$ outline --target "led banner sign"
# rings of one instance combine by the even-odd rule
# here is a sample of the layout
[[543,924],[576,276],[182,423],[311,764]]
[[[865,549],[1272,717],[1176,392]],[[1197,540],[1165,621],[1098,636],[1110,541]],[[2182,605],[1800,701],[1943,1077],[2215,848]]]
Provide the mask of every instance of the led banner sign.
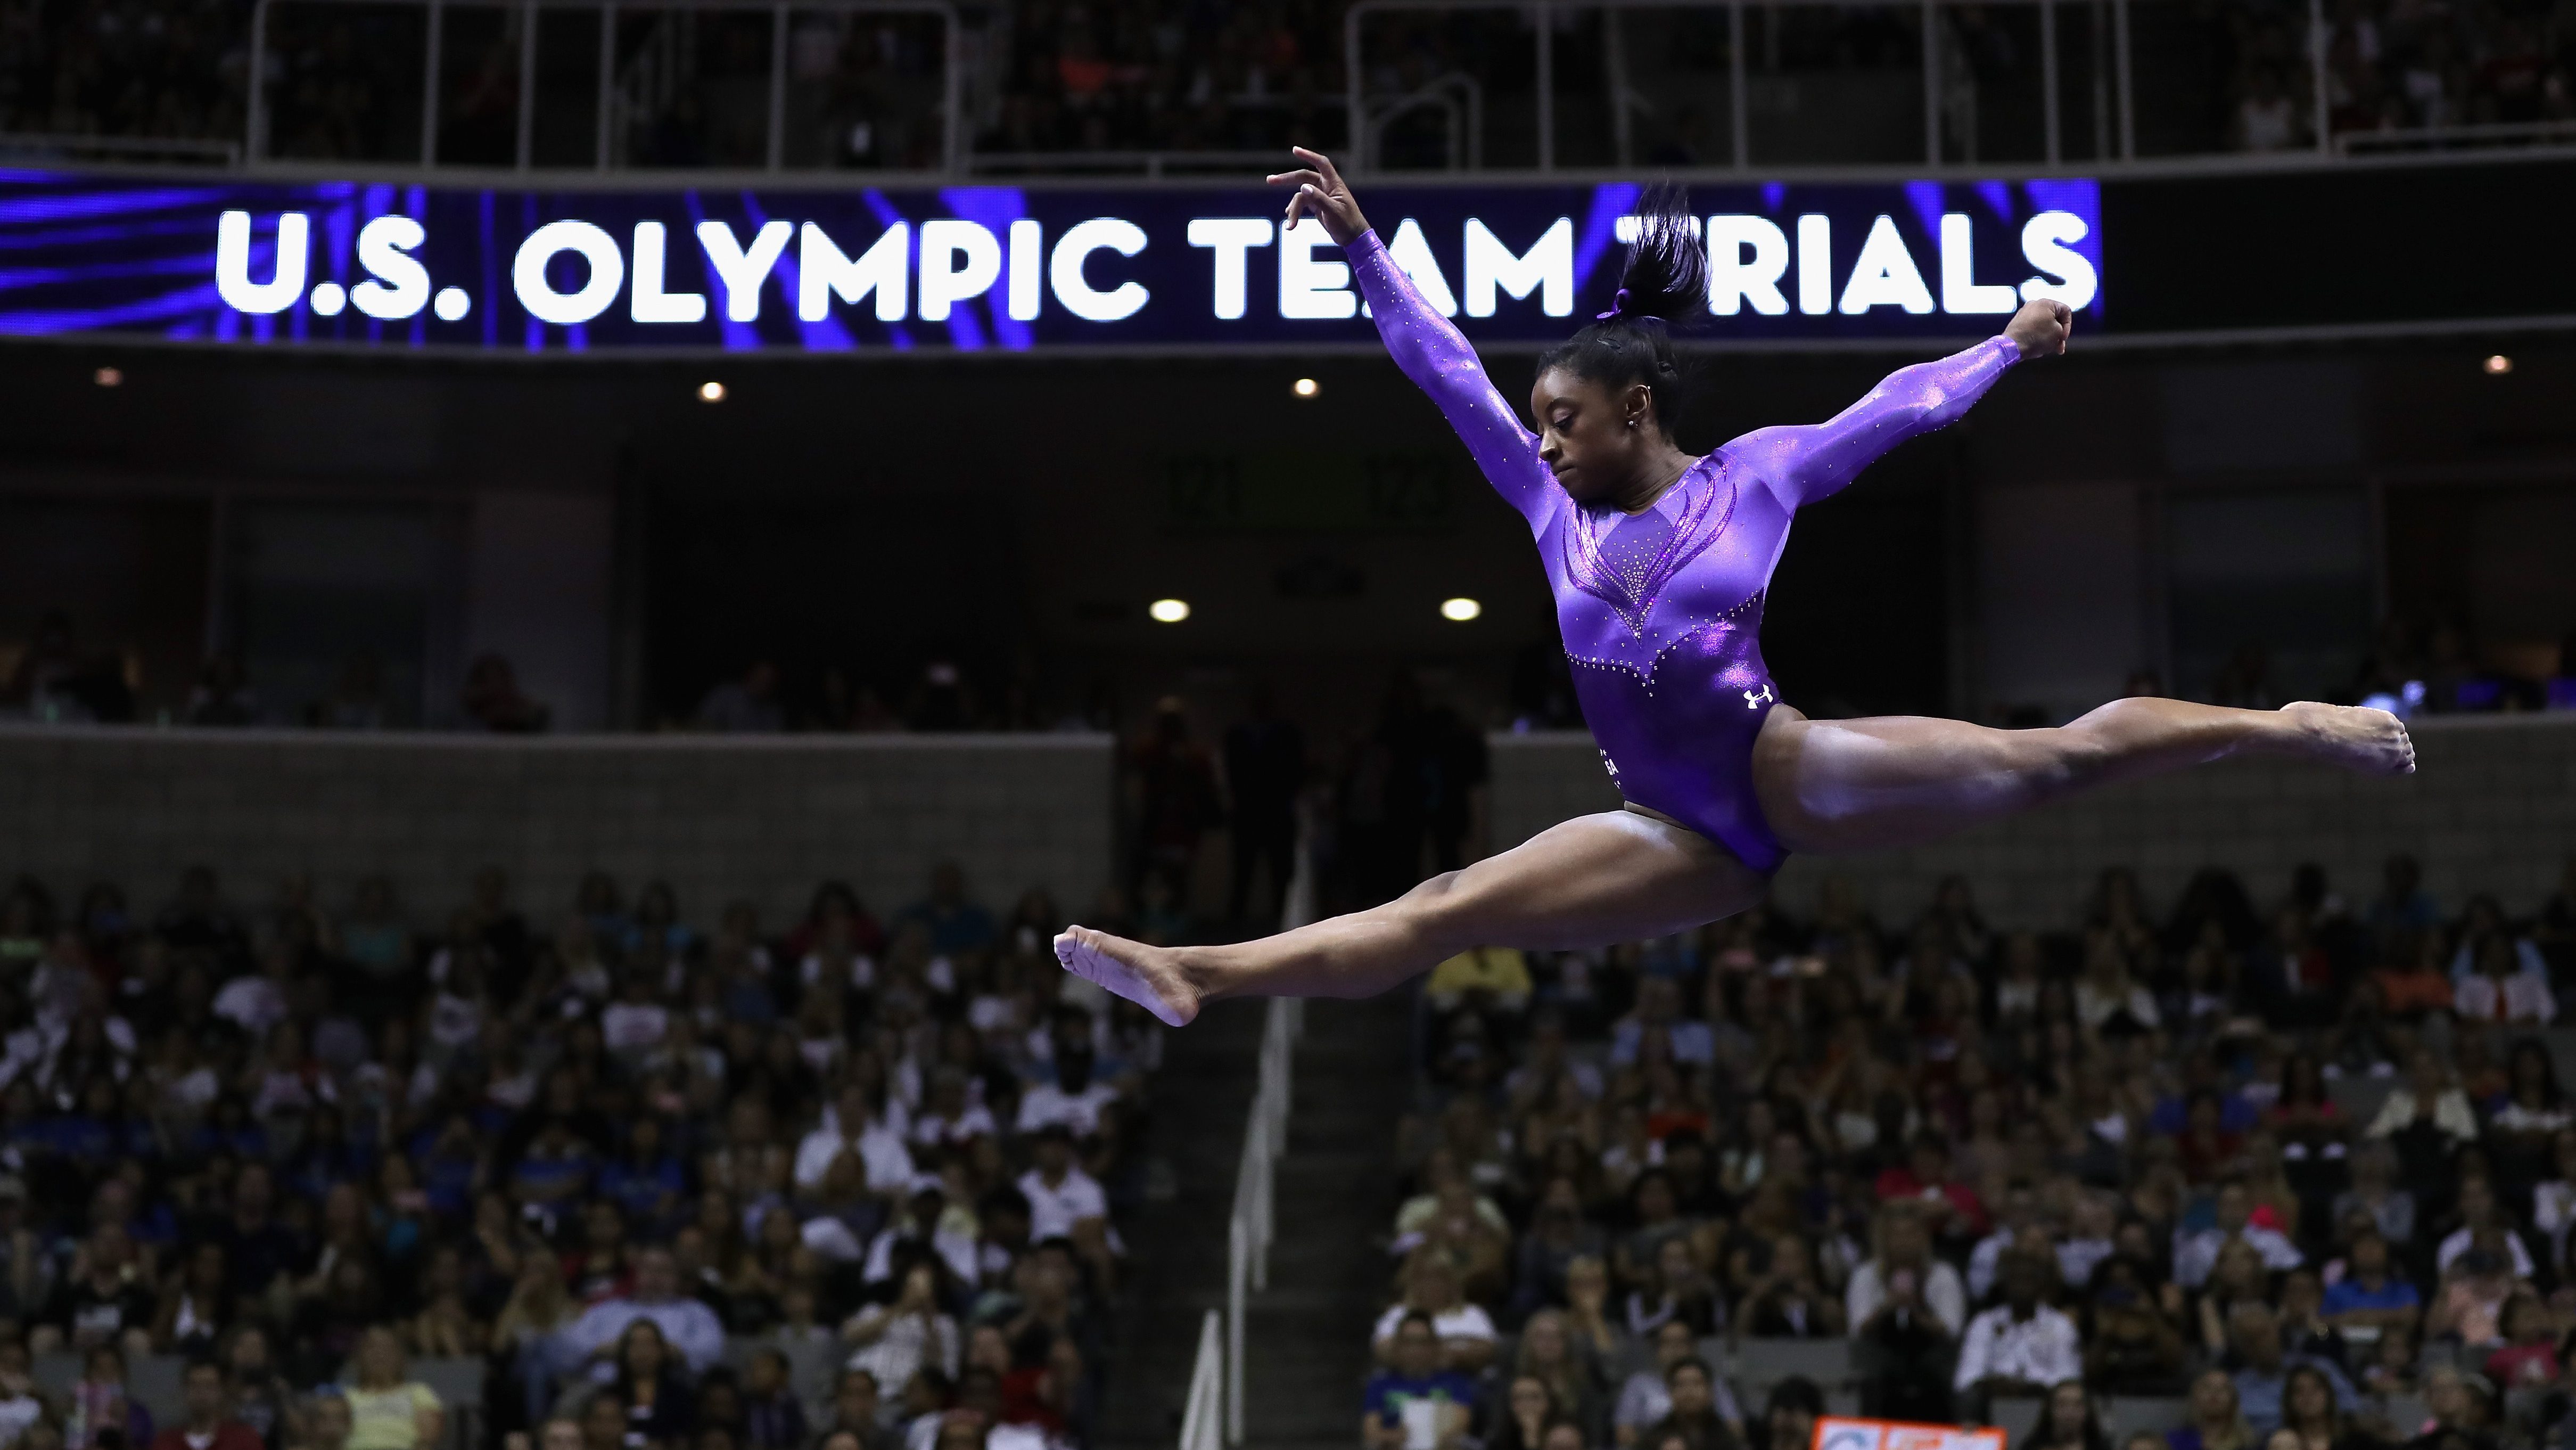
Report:
[[1854,1418],[1824,1417],[1816,1422],[1809,1450],[2004,1450],[2005,1438],[2001,1430]]
[[[1375,338],[1339,252],[1312,221],[1281,231],[1281,197],[1262,189],[1092,188],[501,190],[353,182],[161,180],[0,171],[0,335],[102,334],[214,343],[538,353],[1053,351],[1089,348],[1371,346]],[[1699,186],[1691,196],[1712,261],[1709,340],[1930,340],[1988,335],[2027,298],[2056,297],[2099,323],[2107,315],[2100,187],[2088,180]],[[1368,186],[1363,201],[1393,256],[1432,302],[1481,344],[1554,341],[1610,304],[1638,187],[1606,185]]]

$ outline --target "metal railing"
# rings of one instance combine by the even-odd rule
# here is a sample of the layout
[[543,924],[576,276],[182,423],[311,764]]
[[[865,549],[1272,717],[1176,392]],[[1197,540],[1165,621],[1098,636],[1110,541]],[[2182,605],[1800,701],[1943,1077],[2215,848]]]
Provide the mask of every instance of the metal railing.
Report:
[[954,174],[966,168],[969,142],[964,125],[964,51],[961,17],[951,0],[645,0],[256,0],[251,20],[249,86],[242,154],[255,164],[265,159],[268,111],[265,59],[270,13],[279,4],[410,6],[424,11],[425,23],[419,165],[437,166],[444,12],[450,8],[502,9],[520,17],[514,164],[521,171],[533,166],[540,14],[549,11],[595,12],[599,16],[594,169],[611,170],[623,99],[630,114],[657,92],[665,100],[684,72],[677,26],[658,27],[623,78],[618,65],[618,22],[628,12],[674,15],[686,20],[703,13],[766,14],[771,17],[765,145],[766,170],[784,170],[789,20],[797,12],[935,16],[943,21],[942,171]]
[[[1285,1152],[1292,1097],[1293,1057],[1303,1026],[1305,1001],[1293,997],[1268,1000],[1256,1070],[1256,1091],[1248,1114],[1228,1230],[1228,1269],[1224,1311],[1210,1310],[1205,1318],[1184,1409],[1180,1450],[1220,1450],[1221,1445],[1242,1445],[1245,1435],[1246,1318],[1250,1295],[1267,1289],[1269,1252],[1275,1236],[1275,1177],[1277,1161]],[[1281,931],[1293,930],[1315,919],[1315,879],[1302,822],[1294,871],[1284,895]]]
[[[1365,103],[1362,22],[1368,15],[1509,11],[1532,15],[1536,74],[1536,169],[1545,172],[1556,168],[1555,16],[1598,9],[1609,19],[1629,10],[1724,10],[1727,18],[1732,164],[1738,170],[1751,168],[1744,11],[1753,0],[1354,0],[1345,13],[1344,32],[1348,150],[1355,158],[1372,155],[1365,139],[1374,120]],[[1876,0],[1884,8],[1920,8],[1924,24],[1923,77],[1926,165],[1942,164],[1943,56],[1935,37],[1941,9],[1987,3],[1983,0]],[[2005,4],[2037,6],[2041,33],[2044,147],[2047,165],[2060,164],[2064,155],[2056,13],[2059,6],[2081,0],[1999,0]],[[2128,0],[2111,0],[2120,160],[2137,157]],[[1637,100],[1627,77],[1624,48],[1615,26],[1603,49],[1612,134],[1619,138],[1620,164],[1629,164],[1630,113]],[[2322,0],[2310,0],[2313,34],[2310,46],[2321,92],[2325,78]],[[1758,0],[1767,8],[1797,6],[1852,9],[1854,0]]]
[[182,160],[226,166],[238,166],[242,153],[239,143],[198,139],[11,132],[0,132],[0,157],[12,159],[107,159],[121,161]]

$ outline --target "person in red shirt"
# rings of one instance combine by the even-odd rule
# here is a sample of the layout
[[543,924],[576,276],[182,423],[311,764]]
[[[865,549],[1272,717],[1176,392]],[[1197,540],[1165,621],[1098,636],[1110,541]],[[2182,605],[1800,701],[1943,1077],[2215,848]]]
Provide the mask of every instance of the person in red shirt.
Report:
[[161,1430],[151,1441],[151,1450],[264,1450],[261,1438],[251,1427],[227,1415],[231,1401],[225,1369],[213,1361],[196,1361],[187,1367],[183,1381],[184,1423]]
[[1938,1238],[1973,1241],[1990,1231],[1989,1217],[1979,1194],[1971,1187],[1950,1177],[1948,1147],[1936,1136],[1927,1133],[1914,1140],[1906,1166],[1891,1166],[1880,1173],[1873,1187],[1879,1200],[1918,1199],[1930,1206]]

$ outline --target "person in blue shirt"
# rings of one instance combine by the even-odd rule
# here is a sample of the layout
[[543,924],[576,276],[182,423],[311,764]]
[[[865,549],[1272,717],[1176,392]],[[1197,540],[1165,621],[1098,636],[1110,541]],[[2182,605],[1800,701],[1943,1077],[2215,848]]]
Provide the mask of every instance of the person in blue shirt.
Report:
[[2421,1312],[2421,1297],[2414,1283],[2391,1273],[2388,1241],[2375,1229],[2367,1229],[2353,1236],[2344,1277],[2326,1289],[2320,1311],[2338,1330],[2365,1327],[2381,1330],[2413,1328]]
[[996,929],[990,913],[967,897],[963,869],[953,862],[942,862],[933,868],[928,898],[907,907],[896,920],[898,926],[918,921],[928,928],[932,950],[941,956],[984,948],[993,942]]
[[1418,1311],[1407,1313],[1398,1324],[1390,1356],[1393,1366],[1374,1372],[1364,1388],[1363,1450],[1443,1450],[1462,1436],[1479,1392],[1475,1381],[1460,1371],[1440,1369],[1440,1346],[1430,1315]]

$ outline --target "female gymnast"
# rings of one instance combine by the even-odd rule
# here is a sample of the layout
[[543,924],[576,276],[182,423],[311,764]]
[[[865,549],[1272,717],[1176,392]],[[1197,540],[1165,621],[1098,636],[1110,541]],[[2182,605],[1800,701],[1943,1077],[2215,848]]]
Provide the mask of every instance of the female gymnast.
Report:
[[1393,360],[1436,402],[1492,485],[1529,523],[1547,572],[1580,703],[1626,808],[1564,822],[1512,849],[1425,882],[1395,901],[1240,945],[1160,948],[1076,926],[1055,940],[1064,967],[1180,1026],[1210,1001],[1245,995],[1367,997],[1474,945],[1570,950],[1662,935],[1725,917],[1756,903],[1789,852],[1838,853],[1920,843],[2090,788],[2239,754],[2297,755],[2376,775],[2412,772],[2413,746],[2401,722],[2380,710],[2301,702],[2263,712],[2144,697],[2115,700],[2058,729],[2000,730],[1939,718],[1809,719],[1779,700],[1756,643],[1765,590],[1798,507],[1832,495],[1898,442],[1955,421],[2017,361],[2064,352],[2072,315],[2060,302],[2029,302],[2000,335],[1947,358],[1897,370],[1846,411],[1819,425],[1760,428],[1696,458],[1672,442],[1680,379],[1666,327],[1703,306],[1707,263],[1691,218],[1669,210],[1643,217],[1612,310],[1539,359],[1526,429],[1482,371],[1474,350],[1394,265],[1328,158],[1299,148],[1300,168],[1268,178],[1291,188],[1286,225],[1312,216],[1341,247]]

